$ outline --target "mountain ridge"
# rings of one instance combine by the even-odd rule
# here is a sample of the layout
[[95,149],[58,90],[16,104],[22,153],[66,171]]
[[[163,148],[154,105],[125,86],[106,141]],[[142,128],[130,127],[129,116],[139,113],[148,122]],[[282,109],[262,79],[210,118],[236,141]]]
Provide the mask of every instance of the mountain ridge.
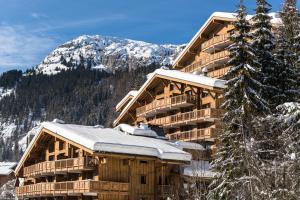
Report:
[[160,45],[139,41],[106,36],[90,36],[84,35],[68,41],[54,49],[42,62],[32,69],[24,73],[17,70],[11,70],[0,75],[0,160],[17,161],[25,150],[26,133],[43,121],[51,121],[55,118],[59,118],[69,123],[73,123],[85,125],[92,125],[101,124],[110,127],[117,114],[114,109],[117,104],[130,90],[137,89],[143,84],[146,79],[148,74],[163,66],[170,66],[175,58],[185,45]]
[[87,68],[102,70],[109,72],[113,72],[127,68],[130,70],[135,69],[139,67],[146,66],[153,64],[162,65],[171,65],[178,53],[183,49],[184,45],[180,45],[164,44],[160,45],[137,40],[118,38],[118,37],[95,35],[82,35],[59,46],[50,53],[35,69],[37,73],[52,74],[58,73],[62,70],[67,70],[68,68],[81,66]]

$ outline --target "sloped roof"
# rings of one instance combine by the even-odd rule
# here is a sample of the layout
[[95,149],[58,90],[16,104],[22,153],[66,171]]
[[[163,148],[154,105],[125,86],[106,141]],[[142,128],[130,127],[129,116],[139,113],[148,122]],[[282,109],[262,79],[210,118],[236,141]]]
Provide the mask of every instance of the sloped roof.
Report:
[[[236,13],[222,12],[214,12],[206,21],[200,28],[183,50],[177,57],[174,61],[172,66],[176,66],[180,60],[181,60],[191,47],[206,29],[208,26],[208,25],[212,23],[214,19],[217,19],[231,22],[236,20]],[[280,18],[279,18],[277,13],[269,13],[269,16],[272,16],[271,23],[276,24],[280,24],[281,22]],[[250,20],[254,16],[252,15],[247,15],[247,19]]]
[[154,79],[159,78],[169,80],[173,80],[179,82],[187,83],[195,86],[202,87],[210,89],[222,89],[226,88],[225,81],[220,79],[217,79],[201,75],[199,75],[183,72],[177,70],[173,70],[157,69],[152,73],[148,75],[148,79],[147,80],[142,86],[137,93],[126,106],[122,111],[116,120],[114,121],[114,125],[117,125],[120,118],[124,116],[124,115],[130,108],[143,92],[151,83]]
[[11,174],[14,170],[15,166],[16,168],[17,163],[15,162],[0,162],[0,175],[7,175]]
[[131,98],[137,95],[138,91],[136,90],[130,90],[132,91],[128,92],[126,96],[116,105],[116,109],[117,111],[123,106],[125,106],[123,105],[131,99],[129,98]]
[[86,126],[70,124],[64,124],[53,122],[43,122],[41,126],[39,133],[35,136],[26,150],[20,161],[16,170],[17,173],[23,163],[26,159],[40,134],[42,134],[42,129],[46,129],[64,138],[80,145],[94,152],[103,152],[123,154],[137,155],[148,156],[156,157],[163,160],[173,160],[187,162],[191,161],[191,155],[179,148],[180,146],[173,145],[171,141],[164,140],[153,138],[138,136],[129,135],[122,132],[118,130],[109,128],[102,128],[90,126]]

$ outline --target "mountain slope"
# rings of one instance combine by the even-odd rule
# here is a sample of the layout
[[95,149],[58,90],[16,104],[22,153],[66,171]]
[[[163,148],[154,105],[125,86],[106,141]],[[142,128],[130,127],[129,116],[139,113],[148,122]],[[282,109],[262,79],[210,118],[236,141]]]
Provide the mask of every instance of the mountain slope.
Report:
[[109,126],[118,114],[115,111],[115,106],[131,89],[138,89],[145,80],[147,74],[164,65],[169,65],[179,52],[183,46],[169,45],[158,45],[132,40],[98,36],[82,36],[60,46],[48,55],[42,63],[28,73],[22,75],[20,71],[15,70],[5,73],[0,76],[0,160],[8,160],[13,161],[18,160],[24,149],[24,145],[26,142],[25,134],[33,127],[37,125],[42,121],[47,120],[51,121],[55,118],[63,120],[67,123],[74,123],[86,125],[95,125],[99,124]]
[[81,66],[88,68],[101,69],[110,72],[122,69],[135,69],[144,66],[148,66],[152,64],[161,65],[171,65],[175,56],[184,46],[170,45],[158,45],[145,42],[106,36],[101,36],[97,35],[93,36],[84,35],[65,43],[57,48],[45,58],[43,62],[37,66],[36,70],[38,73],[51,74],[59,72],[63,69],[65,70],[69,68]]

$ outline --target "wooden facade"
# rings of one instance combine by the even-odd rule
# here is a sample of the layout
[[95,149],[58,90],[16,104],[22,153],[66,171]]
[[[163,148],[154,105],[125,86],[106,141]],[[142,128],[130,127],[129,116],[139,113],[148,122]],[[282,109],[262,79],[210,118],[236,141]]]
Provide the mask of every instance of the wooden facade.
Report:
[[164,160],[149,156],[123,154],[99,152],[95,152],[71,140],[65,138],[49,130],[43,128],[35,140],[33,145],[27,150],[16,171],[17,181],[16,193],[19,199],[32,199],[50,200],[54,199],[85,200],[95,199],[104,200],[135,200],[139,199],[148,200],[155,200],[164,199],[164,195],[170,192],[171,184],[175,182],[179,184],[180,166],[187,163],[183,161]]
[[[179,79],[162,78],[156,79],[143,90],[132,104],[127,111],[123,111],[127,114],[123,117],[122,110],[117,110],[122,112],[114,124],[127,123],[137,125],[140,123],[145,123],[163,129],[164,134],[171,140],[178,140],[199,143],[205,147],[207,151],[201,152],[193,153],[193,159],[211,162],[215,157],[218,141],[218,136],[221,130],[220,118],[223,116],[224,112],[220,107],[223,101],[223,88],[211,87],[208,85],[196,85],[189,81],[183,81]],[[230,37],[234,30],[233,22],[234,18],[229,18],[217,16],[213,16],[208,21],[201,29],[175,61],[173,69],[183,72],[187,74],[192,73],[198,75],[206,76],[215,79],[221,79],[230,68],[227,64],[229,57],[229,53],[226,48],[231,44]],[[212,176],[206,177],[197,177],[200,189],[205,197],[207,186],[211,180]],[[186,184],[192,184],[195,178],[184,177]]]
[[[208,85],[194,85],[192,81],[183,81],[177,78],[171,78],[161,77],[139,91],[138,97],[129,102],[127,110],[121,110],[120,116],[116,119],[115,124],[126,123],[137,125],[142,122],[153,126],[162,128],[164,133],[169,139],[193,142],[201,144],[207,148],[207,153],[202,157],[193,156],[193,160],[206,160],[210,161],[214,158],[217,151],[218,141],[218,136],[221,130],[220,118],[223,116],[224,112],[220,107],[223,101],[223,88],[213,88]],[[214,79],[223,79],[224,75],[229,71],[230,67],[228,63],[230,56],[228,48],[233,42],[229,39],[234,32],[234,27],[233,23],[235,19],[234,15],[230,13],[214,13],[200,29],[177,58],[173,65],[173,70],[177,70],[189,74],[199,75],[199,79],[204,79],[204,76]],[[206,177],[204,179],[210,179],[213,177]],[[206,181],[202,187],[206,187]]]

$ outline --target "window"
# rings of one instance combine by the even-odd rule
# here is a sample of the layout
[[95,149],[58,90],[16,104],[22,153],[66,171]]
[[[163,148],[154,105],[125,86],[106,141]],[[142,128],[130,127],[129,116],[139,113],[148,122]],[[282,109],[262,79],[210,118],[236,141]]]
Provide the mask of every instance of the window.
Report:
[[140,178],[140,183],[142,184],[146,184],[146,175],[141,175]]
[[50,155],[52,156],[49,156],[49,161],[54,161],[55,158],[54,155]]
[[61,141],[59,143],[59,150],[63,150],[64,148],[64,143],[65,142]]
[[148,162],[146,161],[140,161],[140,164],[148,164]]

